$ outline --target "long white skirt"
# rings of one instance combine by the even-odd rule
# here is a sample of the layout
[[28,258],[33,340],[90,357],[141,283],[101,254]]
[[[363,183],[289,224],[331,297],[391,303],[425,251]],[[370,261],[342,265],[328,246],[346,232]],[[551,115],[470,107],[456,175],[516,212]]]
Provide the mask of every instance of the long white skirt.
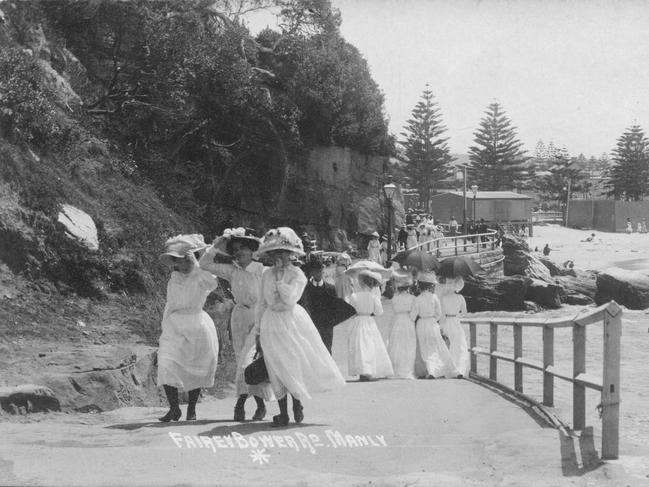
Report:
[[441,335],[440,326],[434,318],[418,318],[416,326],[416,331],[418,342],[420,357],[424,364],[426,373],[438,377],[456,377],[459,373],[454,364],[448,349]]
[[353,322],[352,327],[350,331],[348,345],[348,373],[351,375],[371,375],[377,377],[387,377],[393,375],[393,368],[386,348],[379,330],[373,317],[365,315],[358,315],[352,318]]
[[173,386],[187,391],[203,387],[213,387],[217,366],[219,345],[215,326],[209,315],[205,311],[193,314],[171,313],[164,317],[162,324],[162,334],[159,341],[157,384]]
[[328,390],[344,385],[345,381],[338,367],[324,345],[316,328],[308,314],[299,304],[290,311],[274,311],[267,308],[262,316],[260,326],[260,341],[273,390],[278,400],[289,393],[299,400],[311,398],[311,394]]
[[449,351],[454,364],[460,374],[468,376],[470,368],[470,355],[467,344],[466,336],[458,317],[445,317],[440,324],[441,328],[449,339]]
[[249,385],[245,383],[244,373],[245,367],[253,361],[256,350],[255,334],[252,331],[254,324],[254,310],[238,304],[236,304],[232,312],[231,320],[232,342],[237,367],[235,377],[236,395],[241,395],[246,394],[258,396],[266,400],[273,400],[274,398],[271,386],[269,382],[256,385]]
[[394,378],[414,379],[417,342],[415,326],[407,313],[396,313],[393,326],[389,336],[388,344],[387,348],[394,372]]

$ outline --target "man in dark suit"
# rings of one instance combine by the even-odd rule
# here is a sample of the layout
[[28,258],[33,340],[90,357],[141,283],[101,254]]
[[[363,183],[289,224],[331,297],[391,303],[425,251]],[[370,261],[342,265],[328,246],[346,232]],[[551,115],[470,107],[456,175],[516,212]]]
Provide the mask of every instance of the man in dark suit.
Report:
[[323,276],[323,263],[316,261],[310,264],[310,278],[305,288],[299,303],[305,308],[315,325],[330,355],[332,350],[333,330],[334,326],[351,316],[355,313],[354,309],[344,301],[336,297],[336,293],[335,286],[324,281]]

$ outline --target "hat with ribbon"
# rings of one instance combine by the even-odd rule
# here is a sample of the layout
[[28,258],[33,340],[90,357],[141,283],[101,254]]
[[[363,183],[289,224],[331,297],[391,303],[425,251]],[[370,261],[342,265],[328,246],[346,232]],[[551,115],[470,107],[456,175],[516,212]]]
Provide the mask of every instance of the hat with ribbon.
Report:
[[366,269],[365,269],[358,272],[358,276],[360,277],[362,276],[370,278],[376,281],[378,286],[379,285],[381,284],[383,280],[381,275],[377,272]]
[[437,284],[438,281],[435,273],[431,272],[420,272],[417,276],[417,280],[420,282],[428,283],[433,284]]
[[375,231],[370,235],[375,238],[379,238],[380,237],[378,233],[378,232]]
[[203,235],[197,234],[182,234],[169,238],[165,243],[165,250],[159,257],[159,261],[165,265],[170,266],[174,265],[174,258],[184,258],[189,251],[198,252],[206,249],[209,246],[205,243]]
[[284,250],[289,251],[298,256],[304,256],[305,254],[302,242],[293,229],[286,227],[279,227],[270,230],[265,234],[257,251],[257,255],[260,257],[264,256],[270,252],[277,250]]
[[224,229],[223,236],[226,240],[225,247],[225,251],[232,256],[233,253],[232,244],[236,242],[240,242],[246,245],[254,252],[260,247],[261,239],[256,236],[250,228],[239,227],[237,228]]
[[351,265],[352,261],[351,257],[345,252],[342,252],[336,259],[336,264],[339,265],[347,265],[347,266]]

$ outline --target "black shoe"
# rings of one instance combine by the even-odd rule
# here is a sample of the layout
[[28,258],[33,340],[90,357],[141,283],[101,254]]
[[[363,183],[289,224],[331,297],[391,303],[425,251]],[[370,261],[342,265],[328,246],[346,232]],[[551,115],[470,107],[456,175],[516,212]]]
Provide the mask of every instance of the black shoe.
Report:
[[435,376],[431,375],[433,374],[429,374],[424,378],[429,379],[435,379]]
[[178,421],[180,418],[182,414],[180,408],[175,409],[171,408],[168,412],[167,414],[162,417],[159,418],[159,421],[162,422]]
[[234,421],[236,421],[241,422],[245,420],[245,410],[243,405],[236,405],[234,411]]
[[459,374],[455,377],[458,379],[462,379],[464,378],[463,374]]
[[289,422],[289,418],[288,415],[284,415],[280,414],[280,415],[273,416],[272,425],[274,427],[280,427],[287,426]]
[[257,408],[252,418],[253,421],[259,421],[263,420],[267,412],[265,407],[261,408]]
[[301,405],[298,406],[294,406],[293,409],[294,418],[295,422],[299,424],[300,423],[304,420],[303,406]]
[[196,414],[195,409],[191,408],[188,407],[186,415],[186,420],[189,421],[195,421],[196,419]]

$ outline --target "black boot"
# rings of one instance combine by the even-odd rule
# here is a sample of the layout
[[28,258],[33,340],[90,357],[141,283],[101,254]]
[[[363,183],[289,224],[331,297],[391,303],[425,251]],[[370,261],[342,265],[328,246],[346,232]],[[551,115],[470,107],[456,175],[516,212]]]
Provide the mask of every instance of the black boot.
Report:
[[196,420],[196,415],[195,408],[199,398],[200,394],[200,388],[196,388],[188,392],[188,404],[186,418],[188,421],[192,420]]
[[289,422],[289,418],[287,410],[287,396],[285,396],[278,400],[280,410],[280,414],[273,417],[273,426],[279,427],[280,426],[286,426]]
[[178,396],[178,389],[172,386],[164,385],[164,389],[170,406],[170,410],[168,412],[165,416],[159,418],[159,421],[163,422],[178,421],[182,415],[181,411],[179,407]]
[[266,409],[264,401],[261,397],[257,396],[254,396],[257,405],[257,409],[252,418],[253,421],[259,421],[263,420],[266,414]]
[[292,397],[293,405],[293,409],[294,419],[296,423],[300,423],[303,421],[304,417],[303,411],[303,407],[300,400],[299,400],[294,397]]
[[244,406],[247,398],[247,394],[243,394],[239,396],[239,397],[234,409],[234,421],[241,422],[245,420],[245,410]]

